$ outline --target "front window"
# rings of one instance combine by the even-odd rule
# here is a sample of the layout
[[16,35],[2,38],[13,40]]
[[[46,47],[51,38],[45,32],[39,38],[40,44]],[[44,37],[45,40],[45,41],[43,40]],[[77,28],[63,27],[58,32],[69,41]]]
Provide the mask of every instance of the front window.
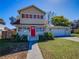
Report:
[[43,19],[43,15],[41,15],[41,19]]
[[44,31],[44,28],[37,28],[37,31]]
[[26,18],[30,17],[28,16],[30,15],[26,14]]
[[24,30],[26,30],[26,27],[23,27]]
[[29,18],[32,18],[32,15],[30,13]]
[[22,18],[25,18],[25,14],[22,14]]
[[36,15],[34,15],[34,18],[36,18]]
[[40,17],[38,14],[37,16],[38,20]]

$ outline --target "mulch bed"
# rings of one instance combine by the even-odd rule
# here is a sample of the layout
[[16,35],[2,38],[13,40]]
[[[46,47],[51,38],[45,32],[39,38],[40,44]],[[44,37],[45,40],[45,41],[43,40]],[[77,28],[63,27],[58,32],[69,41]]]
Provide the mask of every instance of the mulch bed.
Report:
[[0,59],[26,59],[27,57],[27,51],[21,51],[23,52],[19,52],[7,55],[0,57]]
[[28,49],[28,43],[24,42],[17,43],[11,42],[12,43],[7,43],[5,44],[9,46],[5,47],[0,47],[0,56],[3,56],[11,54],[20,52],[25,51],[29,50]]

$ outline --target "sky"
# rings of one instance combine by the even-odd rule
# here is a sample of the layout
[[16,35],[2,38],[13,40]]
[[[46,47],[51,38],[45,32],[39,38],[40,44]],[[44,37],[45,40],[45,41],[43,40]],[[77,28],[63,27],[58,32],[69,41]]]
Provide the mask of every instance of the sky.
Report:
[[19,15],[17,11],[18,10],[19,10],[25,7],[32,5],[34,5],[43,10],[47,13],[50,11],[52,12],[56,12],[54,13],[58,16],[63,16],[67,18],[71,21],[77,19],[79,19],[79,0],[0,0],[0,18],[4,19],[5,23],[6,23],[6,27],[10,28],[11,29],[15,27],[11,25],[10,22],[9,17],[14,16],[15,18],[18,14]]

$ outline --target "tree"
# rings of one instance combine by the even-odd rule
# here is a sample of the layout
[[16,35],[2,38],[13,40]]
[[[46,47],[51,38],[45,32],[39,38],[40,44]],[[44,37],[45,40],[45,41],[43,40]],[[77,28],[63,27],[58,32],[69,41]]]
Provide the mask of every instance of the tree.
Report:
[[70,23],[68,19],[67,19],[63,16],[54,16],[52,19],[51,23],[56,26],[70,26]]
[[77,28],[79,28],[79,20],[77,20]]
[[78,29],[79,27],[79,20],[75,20],[71,23],[72,29]]
[[54,12],[49,11],[47,14],[48,22],[48,24],[51,24],[51,18],[57,14]]
[[15,23],[16,18],[12,16],[9,18],[11,22],[11,25],[14,21]]

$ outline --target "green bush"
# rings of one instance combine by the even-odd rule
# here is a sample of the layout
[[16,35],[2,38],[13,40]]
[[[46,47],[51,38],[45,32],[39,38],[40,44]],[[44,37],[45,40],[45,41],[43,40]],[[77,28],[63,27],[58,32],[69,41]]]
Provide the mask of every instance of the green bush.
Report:
[[27,39],[27,35],[23,35],[22,37],[21,35],[20,41],[23,42],[27,41],[28,37]]
[[12,35],[12,38],[6,39],[8,38],[2,39],[0,39],[0,42],[27,42],[27,35],[19,36],[19,34],[15,34],[17,35]]
[[14,40],[20,40],[21,36],[20,38],[19,34],[16,34],[14,38],[16,39]]
[[79,29],[75,29],[74,32],[75,34],[79,34]]
[[44,35],[44,39],[49,40],[55,39],[54,38],[51,32],[45,32]]
[[26,42],[27,40],[27,35],[25,35],[19,36],[18,33],[15,37],[17,37],[14,39],[18,42]]
[[39,35],[39,41],[46,41],[44,39],[44,35]]
[[54,40],[54,37],[51,32],[45,32],[44,35],[39,35],[39,41],[45,41],[50,40]]

